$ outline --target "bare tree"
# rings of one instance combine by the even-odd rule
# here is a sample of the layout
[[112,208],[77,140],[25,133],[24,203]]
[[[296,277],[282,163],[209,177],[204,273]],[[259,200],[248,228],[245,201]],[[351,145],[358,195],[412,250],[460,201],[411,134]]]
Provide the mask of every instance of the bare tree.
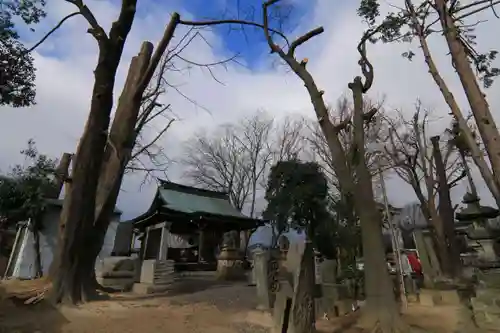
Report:
[[219,128],[213,133],[196,133],[186,144],[186,148],[182,164],[187,167],[185,176],[198,186],[217,191],[227,191],[233,204],[241,211],[247,202],[250,195],[250,179],[248,171],[249,159],[242,146],[238,137],[238,131],[234,125],[224,125]]
[[228,191],[233,204],[241,210],[245,208],[251,216],[256,216],[257,210],[258,193],[265,188],[267,181],[267,176],[271,166],[278,161],[291,158],[300,154],[303,146],[302,131],[304,127],[301,119],[289,117],[280,122],[275,121],[262,110],[250,116],[242,118],[236,124],[224,124],[211,133],[198,133],[186,143],[185,157],[182,162],[187,168],[185,175],[196,185],[219,191]]
[[254,217],[255,211],[255,207],[257,196],[257,191],[261,181],[267,175],[265,174],[272,160],[274,150],[271,145],[271,134],[273,127],[273,120],[264,113],[260,112],[253,116],[243,119],[240,125],[241,131],[241,135],[239,141],[250,164],[248,165],[247,170],[250,182],[250,216]]
[[[342,193],[348,200],[352,200],[360,217],[364,251],[367,255],[365,275],[367,296],[367,303],[364,309],[363,324],[381,332],[408,332],[408,328],[403,323],[399,315],[397,303],[392,293],[393,285],[385,265],[385,257],[382,239],[381,223],[373,223],[381,220],[373,198],[370,175],[367,170],[364,158],[364,146],[363,123],[370,115],[363,115],[363,94],[367,92],[373,81],[373,68],[366,58],[365,43],[373,34],[373,30],[365,35],[357,48],[361,57],[360,64],[365,82],[358,76],[349,86],[354,95],[355,115],[356,146],[357,164],[356,174],[360,178],[358,184],[353,181],[347,163],[347,157],[338,136],[341,129],[330,120],[329,111],[323,99],[324,91],[320,90],[307,68],[307,59],[300,61],[295,58],[295,50],[299,47],[324,31],[322,27],[315,28],[291,42],[284,38],[287,46],[281,46],[275,40],[276,35],[269,29],[269,8],[277,4],[280,0],[270,0],[263,3],[263,22],[265,38],[272,53],[277,55],[302,81],[310,96],[313,107],[333,158],[334,167],[336,175],[339,180]],[[305,245],[297,286],[294,297],[297,301],[292,306],[291,313],[297,320],[293,321],[294,329],[299,332],[311,332],[314,327],[314,308],[313,299],[314,279],[310,270],[313,265],[313,254],[312,245],[309,240]]]
[[[372,145],[377,145],[386,142],[390,128],[385,120],[385,112],[382,102],[378,103],[373,103],[367,99],[364,103],[364,113],[367,114],[372,110],[376,109],[378,116],[374,116],[369,120],[365,126],[365,158],[371,174],[375,177],[379,172],[380,167],[387,168],[386,161],[381,161],[379,153],[371,148]],[[325,137],[319,125],[314,122],[310,122],[308,128],[309,130],[306,138],[313,153],[313,157],[324,169],[325,173],[329,179],[337,197],[340,192],[340,185],[336,177],[332,156]],[[347,160],[349,170],[353,177],[355,177],[355,169],[352,163],[352,155],[354,146],[352,121],[353,111],[353,104],[346,97],[342,97],[337,102],[336,108],[330,110],[330,117],[332,122],[338,124],[342,130],[338,134],[340,141],[345,152],[350,156]]]
[[159,67],[159,73],[155,81],[165,83],[163,75],[167,64],[175,57],[187,62],[175,47],[167,51],[175,30],[181,21],[178,13],[173,14],[156,49],[150,42],[144,42],[138,55],[132,59],[124,88],[119,99],[113,123],[110,128],[110,117],[113,106],[113,94],[116,72],[121,59],[124,43],[134,20],[137,0],[124,0],[117,21],[113,23],[109,34],[100,26],[90,9],[80,0],[65,0],[76,6],[78,11],[67,16],[41,40],[44,40],[62,25],[64,21],[73,16],[80,15],[84,17],[90,26],[89,31],[97,41],[99,49],[99,58],[95,73],[95,80],[89,117],[75,156],[71,184],[65,198],[60,224],[63,235],[53,262],[52,276],[53,282],[53,298],[58,302],[78,303],[96,297],[95,260],[100,251],[115,206],[125,169],[130,160],[144,153],[152,157],[150,149],[158,138],[170,127],[171,121],[153,138],[152,142],[141,145],[137,151],[133,153],[139,133],[145,125],[166,110],[160,108],[160,112],[155,113],[159,104],[157,99],[162,86],[158,83],[151,91],[147,90]]
[[[443,0],[424,1],[416,7],[412,0],[405,0],[402,8],[395,6],[398,12],[388,14],[381,24],[375,28],[375,20],[380,15],[378,0],[362,0],[358,12],[369,23],[373,30],[377,30],[380,35],[377,39],[387,42],[403,41],[408,42],[416,38],[425,61],[432,77],[460,128],[463,141],[468,147],[471,157],[478,168],[485,182],[497,203],[500,207],[500,182],[498,176],[500,164],[500,160],[498,152],[500,148],[498,131],[492,116],[485,96],[481,91],[474,72],[471,67],[471,62],[476,66],[476,70],[486,86],[491,85],[493,78],[499,74],[500,70],[491,66],[492,61],[496,55],[496,51],[490,51],[484,55],[474,50],[474,36],[472,32],[477,24],[482,22],[468,23],[464,20],[480,12],[497,6],[499,2],[480,0],[476,0],[466,4],[456,1],[447,2]],[[427,39],[432,34],[440,30],[434,28],[437,23],[441,24],[443,34],[449,47],[453,65],[459,76],[475,118],[488,155],[490,159],[491,168],[486,161],[449,86],[441,75],[432,55]],[[416,54],[410,50],[402,54],[411,60]]]
[[[447,249],[443,223],[436,204],[438,192],[438,186],[435,163],[433,156],[433,147],[430,140],[431,111],[423,107],[422,102],[418,101],[415,106],[416,110],[412,117],[408,120],[400,111],[395,117],[386,119],[391,126],[389,140],[385,147],[387,153],[386,157],[390,158],[393,169],[400,178],[412,187],[419,201],[421,209],[430,226],[433,226],[436,232],[436,244],[440,258],[442,269],[445,274],[450,272],[450,260]],[[444,151],[443,161],[448,185],[451,188],[467,175],[462,167],[460,156],[448,141],[439,141],[439,149]]]

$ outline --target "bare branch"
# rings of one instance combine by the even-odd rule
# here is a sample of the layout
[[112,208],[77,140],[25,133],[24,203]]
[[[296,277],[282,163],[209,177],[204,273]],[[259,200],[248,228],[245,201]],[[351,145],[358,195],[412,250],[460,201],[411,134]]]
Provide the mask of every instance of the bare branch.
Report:
[[[86,19],[90,26],[90,27],[87,31],[98,41],[100,45],[108,41],[108,37],[103,28],[99,24],[93,13],[90,10],[83,2],[82,0],[64,0],[74,5],[78,8],[80,14]],[[122,9],[120,12],[120,16],[117,22],[122,22],[122,16],[124,12],[124,7],[129,6],[128,1],[124,0],[122,3]]]
[[74,12],[66,16],[62,19],[60,20],[58,24],[47,33],[36,43],[30,48],[23,53],[24,54],[33,52],[34,50],[44,42],[55,32],[63,25],[65,21],[73,17],[81,14],[80,10],[79,12]]
[[317,27],[299,38],[292,42],[288,50],[288,54],[291,56],[294,56],[294,53],[297,47],[298,47],[305,43],[314,37],[324,32],[324,28],[322,27]]

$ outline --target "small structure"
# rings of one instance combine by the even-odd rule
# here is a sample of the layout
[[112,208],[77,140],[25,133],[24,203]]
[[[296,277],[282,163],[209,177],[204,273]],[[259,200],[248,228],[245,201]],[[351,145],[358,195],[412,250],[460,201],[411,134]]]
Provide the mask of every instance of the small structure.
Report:
[[[33,233],[29,220],[18,224],[17,232],[6,272],[4,277],[14,277],[24,279],[30,279],[36,277],[36,265],[35,267],[36,253]],[[41,263],[41,268],[43,275],[47,274],[56,249],[59,230],[59,223],[63,200],[59,199],[46,199],[46,205],[44,213],[41,219],[41,228],[39,232],[39,247]],[[121,215],[121,211],[115,210],[113,217],[105,237],[104,244],[96,264],[99,265],[99,261],[111,255],[113,249],[116,230]]]
[[491,228],[487,220],[496,218],[500,213],[497,209],[486,206],[481,206],[479,202],[479,198],[469,193],[464,194],[463,202],[467,207],[456,213],[457,225],[456,229],[457,233],[463,235],[467,252],[474,254],[474,265],[486,265],[486,268],[500,267],[498,256],[495,252],[495,245],[500,238],[500,230]]
[[[162,284],[167,285],[171,279],[166,278],[167,271],[171,274],[175,265],[175,271],[188,270],[213,270],[234,266],[227,263],[234,263],[243,258],[237,247],[236,241],[228,232],[255,229],[262,221],[246,217],[230,204],[228,193],[207,190],[183,185],[161,180],[156,194],[148,211],[132,220],[137,235],[141,242],[139,257],[141,261],[141,270],[139,280],[142,284],[152,286],[163,280]],[[226,269],[229,275],[233,274],[232,270]]]
[[482,329],[494,332],[500,331],[500,263],[498,249],[500,237],[500,230],[492,227],[488,220],[498,216],[500,212],[496,209],[491,207],[481,206],[477,196],[467,193],[462,200],[467,206],[455,215],[460,227],[456,228],[458,233],[464,235],[466,246],[465,246],[469,253],[469,261],[467,264],[473,268],[476,273],[476,277],[480,282],[476,288],[474,297],[471,298],[471,304],[476,324]]

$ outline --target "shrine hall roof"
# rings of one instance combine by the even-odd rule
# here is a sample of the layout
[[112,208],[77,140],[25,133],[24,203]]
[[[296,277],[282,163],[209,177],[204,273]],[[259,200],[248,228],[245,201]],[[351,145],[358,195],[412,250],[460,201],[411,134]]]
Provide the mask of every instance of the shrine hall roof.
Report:
[[248,218],[235,208],[230,202],[228,194],[223,192],[219,192],[196,188],[165,181],[161,181],[161,184],[158,190],[158,193],[163,203],[163,207],[175,211],[189,214],[200,213],[205,213],[240,218]]
[[263,221],[245,216],[235,207],[231,204],[228,193],[202,189],[162,180],[160,180],[160,184],[152,204],[147,212],[133,219],[132,222],[139,228],[167,219],[172,222],[193,221],[201,219],[218,223],[236,223],[239,228],[249,229],[263,223]]

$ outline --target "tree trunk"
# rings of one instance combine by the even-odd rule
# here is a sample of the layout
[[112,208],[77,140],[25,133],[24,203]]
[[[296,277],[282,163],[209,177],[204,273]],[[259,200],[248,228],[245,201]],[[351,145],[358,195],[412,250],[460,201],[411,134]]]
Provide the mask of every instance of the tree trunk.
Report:
[[472,159],[478,168],[485,182],[496,201],[497,204],[500,208],[500,191],[497,180],[495,178],[480,149],[475,140],[471,130],[468,125],[454,97],[443,78],[440,74],[430,52],[430,49],[427,43],[426,38],[423,33],[422,28],[419,24],[414,11],[412,11],[412,17],[415,29],[418,36],[422,52],[430,73],[433,79],[440,90],[445,101],[449,107],[453,115],[458,122],[460,128],[463,132],[466,143],[470,150]]
[[363,110],[363,84],[360,77],[356,77],[349,87],[352,91],[354,103],[354,112],[353,116],[355,153],[353,157],[357,179],[355,203],[356,211],[360,219],[364,260],[366,306],[361,323],[363,327],[370,329],[378,326],[380,332],[393,332],[406,329],[399,316],[399,307],[393,292],[394,286],[387,267],[382,232],[382,218],[376,206],[373,192],[371,175],[366,165],[365,154],[365,148]]
[[[103,163],[100,171],[96,195],[95,220],[100,221],[109,220],[114,209],[119,191],[116,191],[116,184],[120,184],[126,167],[130,159],[137,135],[135,128],[140,110],[143,92],[137,93],[137,87],[148,67],[153,49],[153,45],[148,42],[142,44],[141,50],[138,56],[133,58],[131,63],[125,84],[121,94],[110,131],[108,142],[105,147],[104,152]],[[103,211],[104,206],[112,206],[111,210]]]
[[94,33],[99,45],[98,63],[94,72],[95,79],[90,110],[86,126],[77,150],[70,190],[66,195],[60,224],[65,225],[62,241],[59,247],[56,271],[53,283],[53,293],[52,297],[55,302],[67,302],[74,304],[87,301],[96,295],[92,280],[95,258],[90,259],[87,247],[94,242],[92,230],[94,226],[96,194],[100,170],[102,165],[107,138],[107,134],[113,103],[113,91],[117,69],[120,62],[124,44],[133,22],[135,15],[136,0],[123,1],[118,21],[113,24],[108,38],[103,31]]
[[132,59],[124,87],[120,96],[114,119],[110,130],[109,139],[105,147],[102,167],[100,172],[96,194],[94,227],[92,231],[96,242],[92,252],[94,263],[102,247],[106,233],[114,211],[126,166],[130,161],[138,133],[141,128],[137,128],[138,119],[144,93],[162,57],[172,38],[180,19],[179,14],[174,13],[156,50],[153,55],[153,45],[149,42],[143,42],[139,55]]
[[476,198],[478,198],[478,194],[477,189],[474,182],[469,166],[467,162],[466,155],[463,149],[458,148],[462,163],[464,171],[465,171],[469,185],[469,189],[471,194]]
[[314,300],[315,278],[315,263],[312,243],[309,238],[306,241],[303,253],[301,257],[298,269],[298,277],[296,281],[294,281],[294,287],[291,311],[292,326],[291,331],[297,333],[311,333],[315,332],[315,304]]
[[54,182],[54,192],[47,196],[55,199],[59,198],[62,188],[68,177],[68,173],[69,167],[71,163],[72,158],[72,154],[65,152],[60,159],[59,164],[55,171],[56,176]]
[[436,7],[452,59],[452,62],[461,82],[476,122],[477,127],[480,134],[489,158],[496,184],[500,184],[500,135],[486,99],[485,95],[481,90],[463,44],[460,40],[458,31],[453,19],[447,9],[445,0],[435,0]]
[[[51,281],[54,280],[57,273],[57,269],[59,262],[61,256],[59,252],[62,250],[60,245],[63,241],[65,231],[66,221],[60,218],[58,229],[58,235],[57,242],[58,246],[55,248],[53,259],[50,265],[49,270],[48,276]],[[66,195],[70,192],[71,184],[71,177],[69,174],[69,165],[68,165],[65,181],[63,184]],[[62,215],[68,214],[64,211],[68,209],[67,205],[63,205],[60,215]],[[76,159],[74,155],[71,155],[71,160],[70,158],[69,164],[72,164],[74,166]]]
[[433,242],[437,250],[437,254],[439,261],[441,270],[445,275],[449,275],[451,262],[449,255],[446,237],[444,230],[443,222],[440,215],[439,215],[435,206],[434,202],[429,202],[431,215],[431,226],[433,230],[432,237]]
[[33,221],[34,223],[31,228],[31,233],[32,231],[34,241],[33,243],[33,247],[35,255],[35,278],[39,278],[43,276],[43,272],[41,255],[40,248],[40,236],[39,225],[40,221]]
[[439,136],[435,136],[431,138],[436,171],[438,178],[439,206],[439,214],[442,220],[443,230],[448,249],[449,271],[445,272],[452,278],[455,278],[459,276],[461,271],[460,254],[455,236],[454,221],[454,211],[452,205],[449,186],[447,180],[445,167],[439,146]]

